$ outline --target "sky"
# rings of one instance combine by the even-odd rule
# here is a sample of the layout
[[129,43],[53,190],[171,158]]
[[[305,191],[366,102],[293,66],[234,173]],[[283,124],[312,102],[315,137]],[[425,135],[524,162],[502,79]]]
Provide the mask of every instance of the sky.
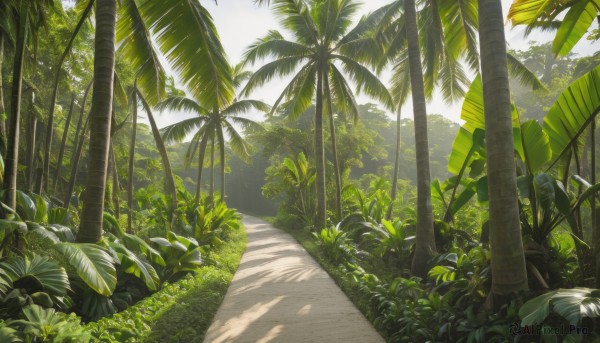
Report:
[[[213,0],[201,0],[202,4],[207,8],[213,17],[223,45],[230,61],[234,64],[240,61],[246,47],[252,43],[258,38],[264,36],[268,30],[274,29],[281,30],[285,36],[285,31],[280,28],[278,21],[274,16],[271,9],[266,6],[256,6],[252,0],[219,0],[217,5]],[[509,44],[509,48],[517,50],[526,50],[530,41],[546,42],[552,40],[553,34],[532,34],[526,40],[523,36],[523,28],[512,28],[507,23],[506,28],[506,37]],[[433,101],[429,102],[427,110],[429,114],[440,114],[456,122],[460,122],[460,103],[449,105],[444,103],[439,96],[434,95]],[[280,94],[286,84],[284,80],[273,80],[251,94],[250,98],[265,101],[271,105]],[[390,2],[390,0],[362,0],[363,5],[357,18]],[[584,37],[579,44],[575,47],[574,52],[580,55],[588,55],[594,52],[592,46]],[[174,122],[172,115],[160,115],[158,121],[160,126],[164,126]],[[403,108],[403,117],[412,118],[412,104],[410,100]],[[502,0],[503,9],[505,18],[512,0]],[[372,102],[367,96],[359,96],[356,100],[360,103]],[[381,74],[381,79],[385,84],[389,83],[389,75]],[[248,117],[257,120],[262,120],[261,116],[251,113]],[[178,120],[182,120],[181,114],[176,116]],[[257,65],[253,67],[254,71],[261,66]],[[390,117],[396,117],[389,112]]]

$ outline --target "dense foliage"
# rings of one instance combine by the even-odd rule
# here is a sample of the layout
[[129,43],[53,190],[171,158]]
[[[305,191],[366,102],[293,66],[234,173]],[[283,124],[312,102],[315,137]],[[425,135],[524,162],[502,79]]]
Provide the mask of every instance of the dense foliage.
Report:
[[[3,0],[0,4],[0,286],[0,342],[49,342],[193,340],[201,337],[232,275],[243,245],[239,214],[228,205],[254,214],[275,215],[277,223],[293,231],[331,272],[389,341],[503,341],[519,339],[577,341],[599,339],[600,231],[597,172],[597,116],[600,111],[600,55],[576,56],[571,50],[584,37],[596,42],[600,36],[594,22],[600,11],[598,0],[513,0],[507,19],[514,25],[554,32],[552,43],[531,43],[526,51],[506,51],[500,0],[421,1],[396,0],[356,20],[361,6],[356,0],[259,0],[254,3],[270,6],[283,32],[272,30],[248,46],[239,64],[229,62],[212,17],[202,1],[153,0]],[[272,106],[246,98],[252,91],[283,75],[291,77]],[[438,98],[461,104],[461,125],[427,112],[426,101]],[[197,307],[203,307],[193,330],[181,319]],[[170,115],[177,122],[160,129],[155,114]],[[368,95],[376,104],[358,105],[359,94]],[[269,114],[262,124],[246,118],[259,113]],[[576,327],[575,334],[554,331],[562,326]],[[386,69],[392,77],[388,88],[381,76]],[[412,116],[406,116],[409,96],[412,100]],[[180,121],[181,112],[193,115]]]

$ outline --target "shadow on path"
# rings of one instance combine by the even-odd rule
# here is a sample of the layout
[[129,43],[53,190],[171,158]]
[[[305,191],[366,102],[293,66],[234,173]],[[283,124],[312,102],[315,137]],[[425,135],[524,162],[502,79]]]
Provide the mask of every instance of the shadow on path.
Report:
[[239,342],[343,342],[378,343],[384,341],[372,326],[329,276],[290,235],[257,218],[244,216],[243,220],[248,232],[248,242],[247,249],[225,297],[205,337],[205,343]]

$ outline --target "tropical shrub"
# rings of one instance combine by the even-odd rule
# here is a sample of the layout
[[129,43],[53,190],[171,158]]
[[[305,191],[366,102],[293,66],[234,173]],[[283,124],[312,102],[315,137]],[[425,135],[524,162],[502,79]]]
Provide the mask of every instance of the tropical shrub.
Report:
[[[573,341],[590,341],[600,336],[597,334],[598,322],[596,319],[600,317],[600,290],[585,288],[574,288],[572,289],[560,289],[548,292],[530,300],[521,306],[518,313],[521,320],[520,326],[541,325],[542,328],[568,327],[571,334],[559,333],[559,337]],[[571,328],[580,330],[570,330]]]
[[357,256],[358,252],[352,241],[345,232],[341,231],[339,226],[322,229],[319,233],[313,233],[317,243],[325,254],[332,262],[337,263],[354,261]]
[[23,308],[21,315],[22,319],[14,319],[4,322],[0,321],[0,341],[9,343],[14,342],[77,343],[90,342],[91,336],[80,324],[80,319],[74,314],[67,315],[63,313],[33,304]]

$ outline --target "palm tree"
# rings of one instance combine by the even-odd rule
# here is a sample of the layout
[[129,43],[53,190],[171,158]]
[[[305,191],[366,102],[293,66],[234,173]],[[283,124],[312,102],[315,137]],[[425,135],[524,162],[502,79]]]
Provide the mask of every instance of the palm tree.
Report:
[[127,232],[132,233],[133,212],[133,195],[134,173],[135,150],[135,146],[137,133],[137,108],[138,104],[137,97],[137,93],[135,89],[137,89],[137,82],[134,81],[134,86],[134,91],[132,95],[132,117],[131,140],[129,155],[128,168],[128,180],[127,191],[128,211]]
[[70,124],[73,113],[75,101],[75,95],[76,94],[72,93],[72,97],[64,129],[57,161],[56,174],[52,188],[53,192],[57,191],[56,190],[57,184],[60,177],[62,166],[62,162],[64,155],[66,143],[70,126]]
[[[115,18],[111,18],[110,26],[118,26],[118,36],[120,47],[120,55],[127,59],[135,71],[139,89],[138,95],[147,112],[152,125],[151,106],[159,101],[164,90],[164,74],[159,62],[155,48],[160,49],[181,81],[195,98],[212,101],[218,104],[226,103],[233,99],[234,93],[229,66],[213,22],[208,12],[197,0],[183,1],[174,0],[160,1],[125,0],[121,2],[118,24]],[[86,227],[90,232],[89,237],[98,237],[101,232],[101,222],[94,222],[93,227]],[[176,191],[172,178],[167,177],[168,183],[174,195]],[[90,146],[100,144],[100,139],[96,139]],[[94,87],[94,93],[106,91]],[[159,141],[161,137],[155,134],[155,140]],[[97,3],[96,12],[97,19],[99,9]],[[167,175],[172,174],[170,170],[166,170]],[[171,200],[176,204],[176,196]],[[153,133],[158,129],[153,126]],[[95,85],[101,81],[95,80]],[[91,190],[87,188],[86,195]],[[116,13],[109,16],[116,17]],[[97,26],[101,22],[96,21]],[[166,169],[170,166],[165,164]]]
[[[220,198],[225,199],[225,133],[229,138],[229,144],[233,152],[243,160],[248,160],[250,147],[233,125],[238,125],[243,128],[258,129],[263,127],[249,119],[238,116],[252,109],[267,113],[271,108],[261,101],[251,100],[240,100],[234,99],[232,103],[228,104],[224,108],[214,107],[210,111],[194,100],[180,95],[170,97],[156,107],[161,111],[165,110],[184,111],[194,113],[196,117],[179,122],[163,128],[163,139],[168,142],[175,141],[180,141],[195,130],[195,132],[187,152],[185,162],[188,167],[198,150],[199,167],[195,202],[198,206],[200,199],[200,188],[206,150],[209,140],[211,144],[211,197],[212,199],[214,161],[215,143],[219,145],[221,173]],[[250,75],[241,69],[240,64],[234,68],[234,85],[237,86]]]
[[[397,0],[381,9],[382,15],[379,39],[383,40],[386,47],[386,52],[382,61],[378,66],[380,70],[391,62],[393,66],[392,85],[391,91],[398,109],[397,116],[397,146],[392,185],[392,201],[396,199],[397,176],[399,169],[400,128],[401,108],[406,101],[413,86],[424,87],[418,92],[424,94],[430,100],[436,87],[440,87],[445,100],[449,102],[456,101],[464,96],[468,79],[459,61],[463,57],[473,69],[478,69],[478,55],[475,35],[477,23],[476,11],[471,0],[466,0],[447,2],[427,1],[417,15],[414,1],[408,3],[403,0]],[[426,229],[426,232],[419,230],[421,238],[431,239],[432,222],[429,218],[430,195],[426,172],[418,172],[417,177],[424,182],[418,182],[418,186],[421,190],[419,216],[423,224],[419,229]],[[428,160],[425,155],[426,147],[417,144],[420,149],[417,153],[417,160],[421,170],[427,169]],[[415,126],[415,139],[420,142],[427,142],[427,131],[422,129],[422,125]],[[424,101],[424,97],[413,93],[413,106]],[[419,245],[419,250],[424,247],[428,249],[435,246],[432,241]],[[422,257],[421,265],[427,261],[429,255],[422,252],[417,255]],[[413,70],[417,71],[416,80],[411,78]],[[425,67],[421,66],[421,54],[424,59]],[[390,206],[387,216],[391,216],[392,209]],[[415,111],[415,124],[417,124],[417,116]],[[414,101],[415,97],[420,98],[418,102]],[[420,51],[416,42],[421,45]],[[413,58],[409,56],[412,50]]]
[[489,194],[489,214],[492,280],[492,292],[498,301],[493,304],[497,306],[508,301],[507,296],[528,289],[527,277],[520,225],[516,176],[514,161],[513,133],[505,38],[501,4],[500,0],[479,0],[479,10],[481,58],[481,70],[483,85]]
[[117,13],[116,0],[105,0],[97,3],[96,10],[95,54],[94,63],[94,81],[91,112],[90,117],[90,126],[95,129],[90,137],[89,150],[89,165],[80,226],[77,238],[78,242],[89,242],[94,243],[102,239],[102,228],[104,203],[110,139],[114,76],[115,54],[116,17]]
[[5,199],[8,206],[12,208],[16,207],[16,194],[18,157],[21,105],[25,50],[29,37],[35,35],[38,28],[45,23],[45,16],[48,8],[52,8],[56,5],[54,0],[34,0],[30,1],[5,1],[1,6],[0,14],[3,14],[2,24],[4,33],[6,33],[6,27],[11,22],[16,31],[15,38],[15,52],[13,62],[13,76],[11,100],[11,107],[7,132],[7,152],[5,161],[4,184],[4,189],[6,190]]
[[[281,24],[294,36],[294,41],[288,40],[279,32],[271,31],[248,48],[245,54],[245,63],[254,63],[260,59],[274,56],[275,60],[261,67],[250,79],[244,91],[244,95],[262,85],[275,76],[283,76],[292,74],[299,69],[273,106],[273,113],[284,100],[288,100],[285,106],[292,117],[297,117],[311,105],[314,97],[316,101],[315,128],[315,151],[317,176],[316,181],[318,210],[317,215],[317,226],[324,226],[326,221],[325,172],[323,138],[323,123],[324,101],[328,101],[328,109],[333,102],[339,111],[357,116],[356,102],[347,80],[340,68],[357,84],[359,90],[382,102],[389,108],[393,107],[391,97],[385,87],[371,71],[360,62],[370,59],[369,53],[377,52],[378,48],[373,39],[364,35],[376,24],[375,16],[364,17],[353,29],[349,30],[352,17],[358,9],[358,2],[351,0],[329,0],[310,3],[300,0],[274,0],[273,5],[274,11],[281,19]],[[339,172],[336,170],[337,202],[338,215],[341,211],[341,204]],[[329,108],[330,117],[333,111]]]
[[[80,30],[91,11],[93,7],[95,0],[89,0],[81,16],[67,45],[58,60],[55,70],[52,93],[50,100],[50,106],[48,114],[48,118],[46,132],[44,156],[42,179],[42,184],[43,190],[48,191],[50,161],[50,157],[53,133],[52,135],[55,109],[58,95],[58,85],[63,64],[67,56],[70,52],[77,34]],[[54,191],[60,175],[60,170],[62,162],[59,158],[55,180],[53,186]]]

